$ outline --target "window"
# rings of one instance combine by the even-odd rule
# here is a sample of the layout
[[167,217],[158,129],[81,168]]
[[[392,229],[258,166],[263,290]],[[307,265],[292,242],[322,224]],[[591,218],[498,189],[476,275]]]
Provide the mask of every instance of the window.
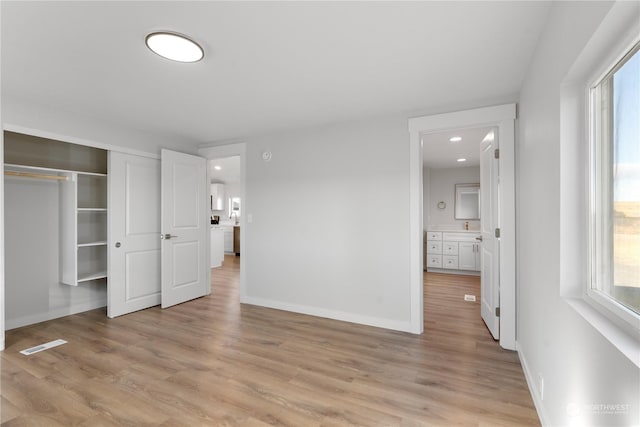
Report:
[[588,295],[600,302],[615,313],[637,327],[640,322],[640,43],[638,43],[591,88],[591,171],[590,212],[591,220],[590,241],[591,283]]

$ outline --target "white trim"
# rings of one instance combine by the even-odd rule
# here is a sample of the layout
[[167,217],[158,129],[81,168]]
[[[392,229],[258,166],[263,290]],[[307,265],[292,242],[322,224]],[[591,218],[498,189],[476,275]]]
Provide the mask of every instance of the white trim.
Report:
[[6,326],[5,321],[5,253],[4,212],[4,147],[4,142],[3,138],[4,134],[0,129],[0,171],[2,178],[0,181],[0,351],[5,350],[5,330]]
[[63,317],[96,309],[106,307],[107,303],[107,299],[106,296],[98,300],[57,309],[46,312],[29,315],[7,320],[6,325],[7,330],[13,329]]
[[297,313],[341,321],[399,331],[406,332],[412,332],[413,325],[409,322],[404,322],[375,317],[366,316],[345,312],[303,305],[288,303],[266,299],[253,297],[245,297],[242,303]]
[[565,298],[566,302],[610,342],[633,363],[640,368],[640,341],[631,334],[627,333],[625,329],[618,323],[613,322],[602,307],[597,305],[597,303],[590,304],[582,298]]
[[500,345],[505,349],[515,350],[517,332],[516,328],[517,316],[516,308],[517,304],[516,293],[516,248],[515,198],[515,104],[513,110],[513,117],[499,122],[499,134],[500,156],[499,162],[500,176],[499,195],[500,261]]
[[447,274],[462,275],[475,276],[479,277],[482,273],[478,271],[468,270],[444,269],[445,268],[434,268],[430,267],[425,270],[425,271],[429,272]]
[[410,181],[409,221],[410,241],[410,315],[411,333],[422,334],[424,330],[424,302],[423,279],[424,275],[423,256],[423,236],[424,232],[423,221],[423,150],[421,134],[419,131],[411,131],[411,126],[418,119],[409,119],[410,139],[410,145],[409,149],[410,161],[409,175]]
[[[0,171],[2,178],[0,181],[0,351],[5,350],[5,255],[4,247],[5,245],[4,222],[4,142],[3,138],[4,134],[2,130],[2,102],[0,102]],[[2,100],[1,91],[2,93],[2,85],[0,84],[0,100]],[[2,60],[2,55],[0,55],[0,71]],[[0,21],[2,8],[0,4]],[[1,32],[0,30],[0,45],[1,43]],[[0,76],[0,81],[1,83],[1,74]]]
[[543,410],[544,406],[540,397],[540,392],[538,388],[536,378],[533,374],[525,357],[519,342],[516,342],[516,348],[527,384],[539,419],[542,426],[547,426],[549,424]]
[[[250,213],[250,204],[246,197],[246,178],[247,174],[246,167],[246,143],[240,142],[231,143],[231,144],[201,147],[198,150],[198,154],[208,159],[212,159],[236,156],[240,156],[240,195],[242,202],[242,211],[246,213]],[[240,245],[242,252],[242,258],[240,264],[240,302],[244,303],[248,301],[246,278],[246,270],[250,254],[245,243],[247,239],[247,234],[250,234],[250,227],[247,226],[247,214],[240,215],[240,225],[241,229],[240,238]]]
[[55,140],[73,144],[80,145],[112,151],[120,152],[144,157],[148,157],[156,159],[160,159],[160,153],[152,153],[120,146],[70,136],[42,130],[6,123],[3,125],[4,131],[8,131],[43,138]]
[[506,104],[497,106],[412,118],[408,122],[410,137],[410,219],[411,319],[412,331],[422,331],[423,284],[422,275],[422,237],[423,233],[422,198],[423,181],[422,176],[422,135],[443,130],[491,126],[498,126],[500,153],[499,165],[501,174],[499,194],[500,206],[500,221],[499,226],[501,231],[500,244],[500,345],[506,349],[515,350],[516,340],[516,296],[515,187],[515,130],[516,104]]

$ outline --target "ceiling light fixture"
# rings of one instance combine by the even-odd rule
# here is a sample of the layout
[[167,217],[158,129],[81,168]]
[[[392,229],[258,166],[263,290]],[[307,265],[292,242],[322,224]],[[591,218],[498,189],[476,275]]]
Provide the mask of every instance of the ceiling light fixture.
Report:
[[214,169],[219,171],[220,170],[222,169],[221,166],[217,165],[216,166],[215,164]]
[[155,32],[148,35],[145,40],[147,47],[156,54],[170,60],[187,63],[200,61],[204,56],[204,52],[201,46],[186,36],[177,33],[167,32]]
[[449,141],[452,142],[458,142],[462,140],[462,137],[458,136],[456,136],[449,138]]
[[457,162],[465,162],[468,160],[465,158],[459,158],[458,157]]

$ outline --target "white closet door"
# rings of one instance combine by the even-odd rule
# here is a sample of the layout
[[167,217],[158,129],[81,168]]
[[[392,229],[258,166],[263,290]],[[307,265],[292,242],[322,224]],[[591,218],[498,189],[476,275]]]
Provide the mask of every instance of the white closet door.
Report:
[[160,235],[160,160],[110,151],[109,156],[108,191],[109,195],[108,278],[108,305],[107,314],[111,318],[160,304],[161,300]]
[[164,308],[206,295],[210,292],[209,245],[209,187],[207,180],[206,159],[199,157],[163,149],[161,153],[161,218],[163,238],[162,243],[162,307]]

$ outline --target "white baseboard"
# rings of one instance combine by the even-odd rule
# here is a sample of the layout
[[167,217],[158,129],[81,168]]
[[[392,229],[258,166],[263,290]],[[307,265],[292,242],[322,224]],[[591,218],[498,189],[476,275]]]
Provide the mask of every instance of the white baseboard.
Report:
[[481,272],[477,271],[463,270],[449,269],[437,268],[427,267],[424,271],[431,272],[448,274],[465,275],[476,276],[480,276]]
[[539,391],[537,385],[536,377],[531,370],[528,364],[520,346],[516,340],[516,348],[529,390],[538,416],[542,426],[547,426],[549,425],[544,414],[543,406]]
[[98,300],[92,301],[85,303],[48,311],[49,312],[38,313],[11,319],[9,318],[6,319],[6,330],[9,330],[42,322],[95,309],[99,308],[106,307],[107,303],[106,297]]
[[245,296],[241,299],[241,303],[246,304],[259,306],[325,318],[387,329],[412,333],[412,326],[410,320],[404,321],[397,321],[393,320],[367,316],[333,310],[295,304],[253,297]]

